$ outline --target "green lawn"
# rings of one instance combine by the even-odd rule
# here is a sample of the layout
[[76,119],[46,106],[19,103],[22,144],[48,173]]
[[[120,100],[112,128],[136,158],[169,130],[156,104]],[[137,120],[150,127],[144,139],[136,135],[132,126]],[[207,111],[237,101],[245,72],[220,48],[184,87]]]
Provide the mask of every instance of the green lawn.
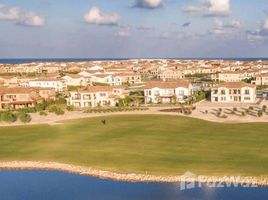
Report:
[[[64,124],[55,126],[43,125],[16,127],[4,127],[0,128],[0,161],[23,160],[52,161],[82,165],[117,172],[130,172],[155,174],[156,175],[180,175],[187,171],[204,175],[219,175],[268,176],[268,123],[234,124],[221,124],[208,122],[196,119],[174,116],[138,115],[123,115],[98,118],[83,119],[65,122]],[[104,125],[100,121],[105,118],[108,124]]]

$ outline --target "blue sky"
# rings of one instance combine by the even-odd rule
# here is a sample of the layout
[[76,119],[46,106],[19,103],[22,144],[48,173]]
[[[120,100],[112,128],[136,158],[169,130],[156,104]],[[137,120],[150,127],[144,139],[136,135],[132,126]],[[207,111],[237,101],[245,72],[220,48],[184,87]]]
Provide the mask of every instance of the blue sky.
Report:
[[152,58],[175,57],[179,58],[194,57],[268,57],[268,0],[262,0],[75,0],[0,0],[0,58],[31,58],[58,57],[117,58],[125,57],[140,58]]

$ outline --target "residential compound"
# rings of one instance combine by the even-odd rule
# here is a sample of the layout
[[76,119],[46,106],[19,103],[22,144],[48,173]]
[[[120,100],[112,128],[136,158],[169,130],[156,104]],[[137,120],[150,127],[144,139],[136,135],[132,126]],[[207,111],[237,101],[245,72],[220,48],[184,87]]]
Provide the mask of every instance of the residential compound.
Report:
[[211,88],[211,101],[214,102],[222,102],[227,103],[231,102],[238,103],[254,103],[256,100],[256,86],[254,85],[241,82],[229,82],[227,83],[223,83],[216,85]]
[[125,98],[128,94],[128,93],[123,86],[89,86],[85,88],[77,90],[78,91],[72,91],[71,90],[70,95],[67,99],[67,103],[72,106],[80,108],[90,107],[111,106],[115,106],[117,102],[121,99]]
[[[154,103],[166,103],[183,102],[195,92],[199,90],[212,90],[211,99],[212,102],[254,102],[256,97],[256,86],[261,86],[265,89],[268,84],[268,62],[264,61],[243,61],[221,60],[187,60],[165,59],[134,59],[130,60],[102,61],[62,62],[41,62],[18,64],[0,64],[0,86],[7,88],[18,88],[31,89],[40,88],[49,90],[51,89],[59,93],[64,93],[68,100],[68,104],[78,107],[94,107],[100,105],[109,105],[114,106],[118,100],[126,95],[126,90],[118,88],[127,87],[128,92],[139,91],[144,93],[143,100],[145,104]],[[73,91],[68,91],[68,89],[76,89]],[[106,86],[105,89],[98,86]],[[244,82],[251,83],[245,85]],[[224,94],[221,93],[225,90]]]

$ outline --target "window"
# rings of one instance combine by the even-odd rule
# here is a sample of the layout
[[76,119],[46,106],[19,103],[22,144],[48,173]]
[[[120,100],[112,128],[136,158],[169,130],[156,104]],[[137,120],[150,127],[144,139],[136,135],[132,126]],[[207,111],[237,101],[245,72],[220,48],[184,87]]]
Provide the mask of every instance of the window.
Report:
[[246,96],[247,95],[251,94],[250,93],[250,92],[247,88],[245,91]]
[[159,91],[155,91],[154,94],[155,96],[159,96],[160,94],[160,92]]
[[225,95],[225,90],[221,90],[221,94],[224,95]]
[[100,97],[106,97],[106,93],[100,93],[100,95],[99,93]]

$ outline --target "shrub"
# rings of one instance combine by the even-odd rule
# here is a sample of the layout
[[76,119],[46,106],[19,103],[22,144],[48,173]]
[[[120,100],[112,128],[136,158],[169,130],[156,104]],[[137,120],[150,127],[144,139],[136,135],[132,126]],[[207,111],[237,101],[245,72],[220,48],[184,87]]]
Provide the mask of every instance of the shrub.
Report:
[[9,111],[1,113],[1,121],[10,122],[15,122],[17,120],[17,116],[13,113]]
[[262,109],[265,113],[267,109],[267,107],[268,106],[264,105],[263,104]]
[[260,117],[263,115],[263,111],[261,110],[259,110],[257,114],[259,118]]
[[46,112],[42,111],[38,114],[41,116],[47,116],[48,114]]
[[21,122],[25,123],[29,123],[31,120],[31,116],[29,114],[22,112],[21,111],[18,115],[18,119],[19,118]]
[[57,115],[64,115],[65,113],[62,109],[56,106],[52,106],[49,110],[49,112],[54,113]]
[[61,108],[57,108],[55,112],[56,115],[64,115],[65,113]]
[[36,104],[35,107],[36,111],[38,112],[46,110],[46,104],[44,103],[40,104]]
[[56,112],[58,108],[55,106],[51,106],[53,107],[50,107],[48,111],[52,113],[55,113]]
[[75,107],[74,109],[74,106],[67,106],[66,110],[67,109],[69,111],[74,111]]

